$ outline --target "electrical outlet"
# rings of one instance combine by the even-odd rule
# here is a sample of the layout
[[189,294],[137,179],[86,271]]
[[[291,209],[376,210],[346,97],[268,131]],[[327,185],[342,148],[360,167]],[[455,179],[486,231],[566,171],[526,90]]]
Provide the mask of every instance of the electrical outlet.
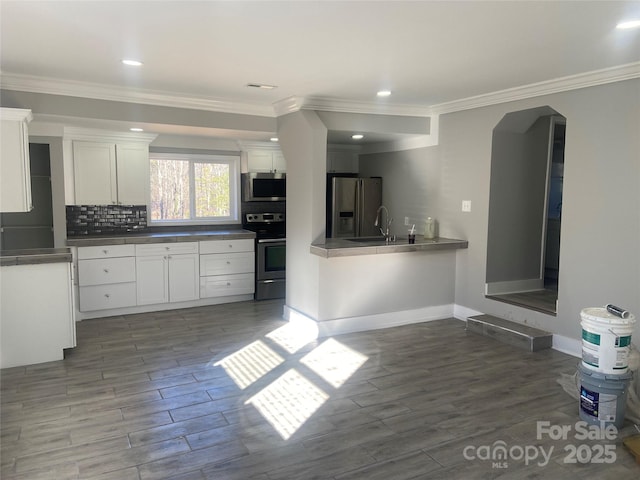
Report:
[[471,201],[469,200],[463,200],[462,203],[462,212],[471,212]]
[[407,226],[409,225],[409,217],[404,217],[404,225]]

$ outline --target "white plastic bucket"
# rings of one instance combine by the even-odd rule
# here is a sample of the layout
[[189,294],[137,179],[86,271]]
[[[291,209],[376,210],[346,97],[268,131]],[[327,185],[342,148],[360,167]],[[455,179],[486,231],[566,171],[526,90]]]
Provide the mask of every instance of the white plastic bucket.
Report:
[[623,375],[602,374],[586,368],[580,363],[578,367],[580,379],[580,390],[579,413],[580,418],[590,424],[605,426],[611,424],[621,428],[624,422],[628,388],[633,375],[630,371]]
[[635,318],[632,314],[625,318],[621,318],[608,312],[605,308],[593,307],[582,309],[581,314],[582,338],[582,363],[585,367],[601,373],[622,374],[628,372],[628,359],[631,348],[631,339]]

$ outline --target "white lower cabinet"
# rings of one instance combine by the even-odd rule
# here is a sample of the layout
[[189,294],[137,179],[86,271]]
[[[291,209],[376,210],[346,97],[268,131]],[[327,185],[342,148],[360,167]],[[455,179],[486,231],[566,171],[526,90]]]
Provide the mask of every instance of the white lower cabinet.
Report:
[[[94,318],[116,314],[144,312],[190,306],[200,306],[244,300],[255,292],[254,239],[223,239],[189,242],[143,243],[82,247],[76,248],[80,318]],[[172,308],[173,303],[182,303]]]
[[78,247],[78,278],[80,311],[84,312],[136,306],[136,296],[135,251],[133,245],[119,245],[115,246],[95,247]]
[[246,273],[244,274],[206,276],[200,278],[200,294],[201,298],[207,298],[227,296],[250,294],[254,293],[254,273]]
[[199,298],[199,259],[197,242],[183,242],[179,243],[172,243],[136,245],[136,269],[137,305],[144,305],[195,300]]
[[135,282],[126,283],[90,286],[82,286],[79,288],[80,304],[80,311],[85,312],[85,311],[104,310],[118,308],[128,307],[136,305],[136,286]]
[[72,276],[72,265],[68,262],[0,266],[0,332],[0,368],[8,368],[64,359],[63,349],[76,347]]
[[253,294],[255,289],[255,279],[254,240],[239,239],[237,240],[217,240],[200,242],[200,298],[206,298]]

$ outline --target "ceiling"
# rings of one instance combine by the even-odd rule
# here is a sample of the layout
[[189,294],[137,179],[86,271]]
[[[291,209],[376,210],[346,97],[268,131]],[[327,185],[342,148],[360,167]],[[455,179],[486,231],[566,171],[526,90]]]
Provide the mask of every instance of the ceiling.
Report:
[[[344,2],[322,1],[82,1],[0,1],[0,66],[4,86],[41,81],[41,85],[63,84],[128,94],[132,100],[146,92],[156,98],[183,98],[209,109],[276,116],[277,106],[294,98],[339,109],[358,108],[382,112],[428,112],[431,107],[466,98],[640,61],[640,30],[616,30],[617,22],[640,17],[640,1],[470,1],[354,1]],[[136,58],[145,63],[142,67],[127,67],[120,62],[124,58]],[[250,82],[278,86],[270,90],[247,87]],[[391,97],[376,98],[377,90],[391,89]]]

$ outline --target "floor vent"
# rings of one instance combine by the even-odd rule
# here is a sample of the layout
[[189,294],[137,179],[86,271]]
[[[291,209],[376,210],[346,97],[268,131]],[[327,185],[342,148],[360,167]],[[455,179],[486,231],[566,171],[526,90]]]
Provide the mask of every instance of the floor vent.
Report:
[[533,352],[545,349],[551,348],[552,344],[552,334],[548,332],[489,315],[483,315],[472,316],[467,318],[467,330],[489,337],[493,338],[501,342]]

